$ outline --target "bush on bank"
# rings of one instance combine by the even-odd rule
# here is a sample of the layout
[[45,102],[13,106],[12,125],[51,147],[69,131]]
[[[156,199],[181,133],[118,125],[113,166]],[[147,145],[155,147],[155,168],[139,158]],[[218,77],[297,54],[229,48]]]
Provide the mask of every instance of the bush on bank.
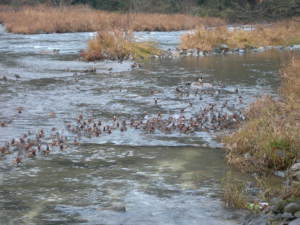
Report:
[[275,100],[267,96],[261,98],[251,105],[247,113],[247,121],[235,132],[231,135],[223,139],[229,150],[227,156],[229,163],[234,165],[245,171],[252,172],[266,172],[276,170],[284,170],[289,168],[300,156],[300,88],[300,59],[293,59],[289,65],[281,71],[282,79],[282,84],[280,90],[281,96],[281,100]]

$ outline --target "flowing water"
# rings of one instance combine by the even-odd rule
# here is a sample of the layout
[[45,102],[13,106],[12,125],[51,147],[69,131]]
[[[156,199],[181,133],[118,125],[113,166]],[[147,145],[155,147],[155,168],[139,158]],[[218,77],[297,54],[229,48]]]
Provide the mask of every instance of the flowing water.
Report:
[[[52,151],[49,156],[39,156],[33,159],[27,159],[18,167],[13,163],[15,155],[3,156],[0,162],[0,224],[109,224],[113,225],[168,224],[194,224],[215,225],[238,224],[242,212],[225,208],[221,198],[222,192],[222,178],[231,170],[226,164],[221,144],[215,139],[220,133],[213,130],[197,131],[191,134],[185,134],[177,132],[170,134],[160,132],[148,133],[138,129],[129,129],[125,132],[115,131],[111,134],[104,134],[99,137],[80,137],[80,145],[71,145],[64,151]],[[225,102],[236,110],[241,110],[258,96],[265,94],[276,95],[276,89],[279,82],[278,69],[289,57],[290,53],[275,51],[244,55],[210,56],[197,58],[187,57],[172,59],[157,59],[142,63],[140,68],[131,69],[132,62],[103,62],[89,63],[78,60],[78,51],[86,47],[86,43],[94,34],[88,33],[24,35],[7,34],[2,28],[0,32],[0,77],[6,76],[7,80],[0,80],[0,121],[9,121],[5,127],[0,127],[0,145],[29,131],[34,132],[42,128],[49,135],[53,127],[70,139],[75,135],[68,132],[65,126],[80,114],[109,122],[115,116],[127,120],[144,117],[145,113],[151,117],[160,113],[164,116],[178,116],[182,112],[187,119],[208,105],[214,103],[218,107]],[[139,40],[156,40],[163,49],[175,48],[183,32],[153,32],[136,34]],[[200,76],[222,91],[209,93],[178,95],[176,87],[195,80]],[[59,54],[54,54],[53,49],[59,49]],[[88,72],[94,66],[97,72]],[[233,171],[236,176],[240,176],[237,171]],[[78,74],[74,79],[74,73]]]

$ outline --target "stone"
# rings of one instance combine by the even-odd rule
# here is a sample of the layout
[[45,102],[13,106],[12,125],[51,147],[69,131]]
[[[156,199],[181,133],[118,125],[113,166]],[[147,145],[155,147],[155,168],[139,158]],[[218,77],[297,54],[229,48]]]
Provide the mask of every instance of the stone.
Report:
[[180,52],[180,55],[186,55],[187,54],[187,50],[186,49],[182,49]]
[[289,225],[300,225],[300,218],[298,218],[294,220],[289,223]]
[[270,219],[273,221],[287,221],[291,220],[295,218],[291,213],[286,213],[286,212],[282,214],[275,214],[271,215]]
[[291,213],[293,214],[294,213],[298,211],[300,211],[300,204],[293,202],[288,204],[284,207],[284,212]]
[[248,152],[244,154],[244,158],[247,159],[251,159],[252,158],[250,153]]
[[280,213],[280,208],[276,205],[275,205],[271,207],[271,211],[276,214],[279,213]]
[[215,53],[219,54],[223,51],[219,48],[215,48],[213,51],[213,53]]
[[300,218],[300,211],[298,211],[294,213],[294,216],[298,218]]
[[244,225],[267,225],[268,223],[268,219],[267,215],[248,215],[245,219],[245,221],[241,224]]
[[220,44],[219,47],[220,49],[224,50],[228,50],[229,49],[228,45],[224,44]]
[[300,45],[293,45],[292,48],[295,49],[300,49]]
[[292,172],[291,177],[296,181],[300,181],[300,171],[297,171],[293,173]]
[[275,202],[275,200],[272,204],[273,206],[271,208],[272,212],[276,214],[283,213],[284,209],[284,208],[287,204],[287,202],[282,200],[278,199],[279,200]]
[[204,56],[204,52],[203,51],[199,51],[198,54],[198,56]]
[[291,220],[295,218],[291,213],[286,213],[286,212],[282,214],[279,215],[281,215],[281,219],[287,220]]
[[300,163],[296,163],[292,165],[290,169],[292,171],[300,171]]
[[254,50],[258,52],[262,52],[266,49],[264,47],[260,47]]
[[281,199],[277,197],[273,197],[270,201],[271,205],[273,205],[278,204],[281,200]]
[[284,177],[286,176],[285,172],[283,171],[275,171],[274,174],[275,176]]
[[241,54],[245,53],[245,49],[239,49],[239,53]]

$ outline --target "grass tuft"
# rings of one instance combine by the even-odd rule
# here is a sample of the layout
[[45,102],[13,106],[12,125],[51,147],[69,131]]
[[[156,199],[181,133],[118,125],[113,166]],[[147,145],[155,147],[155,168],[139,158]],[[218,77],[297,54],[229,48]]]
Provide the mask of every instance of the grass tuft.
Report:
[[90,40],[88,44],[88,48],[82,55],[85,59],[89,61],[109,59],[112,60],[122,60],[131,58],[136,59],[145,59],[151,56],[155,55],[159,55],[163,52],[157,48],[156,49],[155,43],[151,42],[136,42],[133,37],[132,33],[114,30],[109,32],[108,31],[98,32],[96,37],[94,39]]
[[234,208],[240,208],[240,209],[248,207],[247,206],[247,200],[245,190],[245,185],[241,182],[237,180],[233,179],[232,175],[226,175],[226,176],[223,183],[224,186],[223,187],[224,192],[223,193],[223,198],[225,203],[227,207]]

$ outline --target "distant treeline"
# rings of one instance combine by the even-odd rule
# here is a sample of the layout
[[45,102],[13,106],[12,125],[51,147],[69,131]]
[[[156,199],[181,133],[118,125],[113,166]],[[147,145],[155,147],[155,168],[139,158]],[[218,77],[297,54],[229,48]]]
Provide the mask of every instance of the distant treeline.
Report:
[[26,4],[49,4],[57,6],[75,4],[87,4],[94,8],[99,9],[112,11],[133,12],[146,12],[153,13],[151,12],[168,13],[185,13],[202,16],[216,16],[226,18],[232,21],[244,21],[267,20],[273,20],[291,17],[300,15],[300,0],[0,0],[0,3],[4,4],[8,4],[16,6],[20,6]]

